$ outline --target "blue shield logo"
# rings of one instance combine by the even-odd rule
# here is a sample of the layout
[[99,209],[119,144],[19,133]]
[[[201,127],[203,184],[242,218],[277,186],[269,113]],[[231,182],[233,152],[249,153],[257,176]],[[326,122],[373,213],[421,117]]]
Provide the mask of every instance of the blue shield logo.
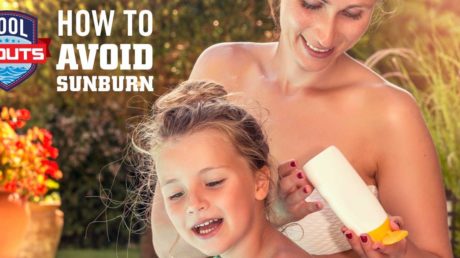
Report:
[[38,44],[37,29],[37,18],[27,14],[15,11],[0,11],[0,88],[8,91],[15,87],[28,78],[34,73],[37,67],[37,63],[29,63],[32,52],[32,48],[28,49],[27,45]]

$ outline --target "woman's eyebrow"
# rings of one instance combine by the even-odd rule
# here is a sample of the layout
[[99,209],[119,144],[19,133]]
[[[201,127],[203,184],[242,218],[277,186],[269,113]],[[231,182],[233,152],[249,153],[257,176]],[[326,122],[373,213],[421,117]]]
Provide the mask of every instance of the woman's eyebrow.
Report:
[[372,6],[373,5],[363,4],[352,4],[354,5],[347,6],[346,10],[347,9],[356,8],[364,8],[362,7],[367,8],[371,8]]

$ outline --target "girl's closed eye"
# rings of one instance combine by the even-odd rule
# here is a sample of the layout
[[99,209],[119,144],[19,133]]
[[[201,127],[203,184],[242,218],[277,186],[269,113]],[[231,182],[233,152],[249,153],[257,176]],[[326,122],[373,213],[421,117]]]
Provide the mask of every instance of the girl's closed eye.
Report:
[[206,183],[206,186],[211,187],[217,187],[223,184],[226,179],[220,179],[222,180],[218,180],[212,181],[208,183]]
[[174,200],[178,200],[179,198],[183,196],[183,192],[177,192],[179,193],[175,193],[173,194],[168,196],[168,199],[174,201]]
[[301,0],[301,3],[304,8],[311,10],[316,10],[320,9],[323,5],[323,4],[319,2],[315,3],[313,3],[303,0]]

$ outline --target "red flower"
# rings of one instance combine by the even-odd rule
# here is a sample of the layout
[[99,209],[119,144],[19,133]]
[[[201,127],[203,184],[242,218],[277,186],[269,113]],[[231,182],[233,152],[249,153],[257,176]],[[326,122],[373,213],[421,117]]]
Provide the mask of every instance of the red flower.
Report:
[[17,118],[20,120],[26,121],[30,120],[31,117],[30,112],[29,110],[25,109],[20,109],[16,111]]
[[16,123],[16,127],[19,128],[20,128],[24,127],[26,123],[24,123],[26,122],[22,120],[18,120]]
[[48,147],[52,145],[52,135],[48,130],[44,129],[40,129],[40,131],[42,135],[43,138],[42,139],[43,145],[46,147]]
[[58,156],[59,152],[57,148],[50,146],[45,146],[46,150],[51,158],[54,159],[56,159]]
[[7,182],[4,186],[4,189],[8,192],[16,192],[17,188],[17,183],[14,179],[14,181]]
[[48,161],[48,166],[54,169],[58,169],[58,165],[57,162],[49,160]]
[[16,141],[16,144],[15,145],[17,149],[20,149],[25,147],[24,143],[20,141]]
[[35,194],[41,196],[42,196],[47,192],[47,188],[46,185],[42,184],[41,184],[37,186],[35,190]]
[[59,169],[59,168],[58,164],[54,161],[48,160],[42,160],[42,166],[46,167],[45,172],[45,174],[55,179],[59,179],[62,178],[62,173]]
[[44,172],[52,178],[57,179],[59,179],[63,177],[62,173],[59,169],[49,168]]
[[17,126],[17,121],[10,121],[12,120],[8,121],[8,123],[11,127],[11,128],[15,129],[19,128]]

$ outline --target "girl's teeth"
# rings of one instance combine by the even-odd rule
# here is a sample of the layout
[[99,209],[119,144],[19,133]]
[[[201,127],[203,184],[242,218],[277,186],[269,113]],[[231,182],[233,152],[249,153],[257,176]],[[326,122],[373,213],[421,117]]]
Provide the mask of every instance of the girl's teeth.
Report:
[[202,230],[201,229],[199,233],[202,234],[207,234],[215,229],[216,228],[211,228],[213,229]]
[[218,227],[218,225],[213,223],[215,223],[220,221],[223,219],[213,219],[209,220],[200,224],[195,225],[194,228],[195,232],[201,235],[205,235],[208,234],[213,231]]
[[214,222],[216,222],[220,219],[214,219],[207,221],[201,224],[199,224],[193,227],[197,228],[201,227],[206,226]]

